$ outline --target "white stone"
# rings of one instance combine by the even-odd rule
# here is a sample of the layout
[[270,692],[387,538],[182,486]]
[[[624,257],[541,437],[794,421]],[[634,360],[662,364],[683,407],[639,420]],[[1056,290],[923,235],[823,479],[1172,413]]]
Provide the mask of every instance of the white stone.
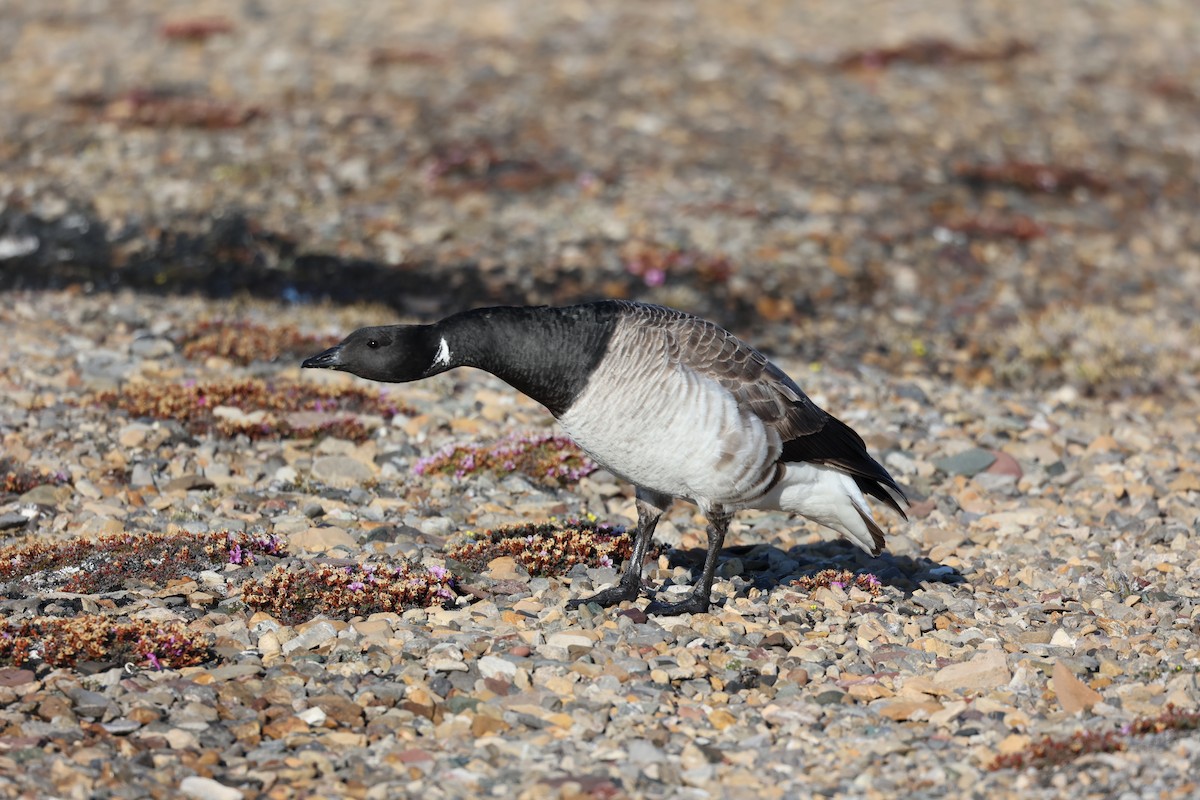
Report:
[[477,660],[477,665],[481,675],[485,678],[494,678],[501,677],[510,679],[516,674],[517,668],[516,664],[506,659],[496,656],[490,655],[486,655]]
[[211,779],[198,776],[188,776],[181,781],[179,788],[183,795],[196,800],[241,800],[245,794],[239,789],[225,785]]
[[299,712],[296,716],[310,726],[321,726],[325,721],[328,715],[319,707],[312,707]]

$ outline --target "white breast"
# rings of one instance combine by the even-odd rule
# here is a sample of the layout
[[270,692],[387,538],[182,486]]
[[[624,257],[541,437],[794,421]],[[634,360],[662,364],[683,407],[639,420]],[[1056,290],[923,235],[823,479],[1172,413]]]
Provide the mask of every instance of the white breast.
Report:
[[586,389],[560,420],[567,432],[595,461],[629,482],[661,493],[692,500],[704,510],[714,505],[737,509],[764,494],[772,480],[781,446],[778,435],[765,427],[759,418],[738,408],[734,396],[717,382],[680,365],[624,358],[608,358],[593,374]]

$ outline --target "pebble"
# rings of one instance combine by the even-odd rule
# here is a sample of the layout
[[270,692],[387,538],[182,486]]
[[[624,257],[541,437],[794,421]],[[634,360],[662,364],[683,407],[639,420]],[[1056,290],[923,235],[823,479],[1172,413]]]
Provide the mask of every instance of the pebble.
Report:
[[118,736],[127,735],[141,728],[142,724],[134,720],[126,718],[117,718],[102,724],[104,730],[113,735]]
[[483,574],[488,578],[497,581],[528,581],[530,576],[528,571],[511,556],[503,556],[494,559],[489,562],[486,570]]
[[357,547],[357,540],[344,529],[331,526],[305,528],[301,531],[288,534],[288,542],[290,546],[304,552],[323,553],[338,549],[353,549]]
[[1005,655],[1001,650],[986,650],[966,661],[945,666],[934,675],[933,680],[935,685],[948,689],[978,692],[992,689],[1007,684],[1011,678]]
[[296,717],[311,726],[318,727],[322,725],[328,717],[325,711],[318,707],[314,707],[298,712]]
[[1055,663],[1051,681],[1054,692],[1064,711],[1071,714],[1089,710],[1104,699],[1101,694],[1079,680],[1065,663],[1060,660]]
[[506,659],[489,655],[480,658],[476,663],[480,673],[485,678],[514,678],[518,669],[516,664]]
[[367,464],[349,456],[324,456],[313,460],[312,471],[313,478],[332,486],[346,488],[359,485],[374,478],[375,470]]
[[282,643],[282,651],[285,656],[299,650],[312,650],[324,644],[337,636],[337,630],[330,622],[322,621],[308,626],[305,630],[294,637]]
[[208,778],[197,776],[190,776],[183,779],[179,785],[179,790],[184,796],[198,800],[241,800],[245,795],[242,791],[234,787],[227,786],[217,781]]
[[102,693],[80,689],[71,692],[75,713],[83,717],[98,719],[106,715],[106,713],[116,711],[116,706],[111,699]]
[[55,486],[48,484],[43,484],[21,494],[17,499],[18,504],[25,506],[42,506],[50,508],[56,508],[70,496],[71,492],[70,487]]
[[990,451],[980,448],[972,448],[951,456],[937,458],[933,460],[934,465],[941,471],[950,475],[960,475],[970,477],[982,472],[988,468],[997,460],[997,456]]
[[142,336],[134,339],[130,345],[130,354],[138,358],[149,359],[162,359],[173,355],[175,351],[175,345],[171,340],[165,337],[151,336]]

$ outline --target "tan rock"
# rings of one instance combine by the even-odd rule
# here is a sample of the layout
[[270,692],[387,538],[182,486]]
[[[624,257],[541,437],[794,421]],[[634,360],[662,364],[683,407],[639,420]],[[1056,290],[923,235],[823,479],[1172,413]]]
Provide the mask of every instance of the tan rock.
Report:
[[199,747],[199,740],[195,733],[181,728],[172,728],[163,735],[172,750],[191,750]]
[[309,724],[295,715],[288,714],[278,718],[263,727],[262,733],[266,738],[281,739],[293,734],[309,732]]
[[1090,709],[1103,699],[1101,695],[1078,679],[1064,662],[1058,660],[1054,667],[1052,677],[1052,687],[1063,709],[1071,714]]
[[151,429],[149,425],[135,422],[127,425],[119,430],[117,440],[119,445],[123,448],[132,449],[142,445]]
[[998,650],[988,650],[979,653],[968,661],[948,665],[937,672],[933,678],[936,686],[967,691],[984,692],[1007,684],[1011,679],[1011,674],[1006,663],[1005,654]]
[[528,571],[516,562],[515,558],[508,556],[502,556],[490,561],[484,575],[493,580],[508,580],[527,581],[530,577]]
[[307,552],[323,553],[338,547],[353,549],[357,547],[357,541],[343,529],[331,526],[326,527],[311,527],[298,533],[288,535],[288,541],[291,546]]
[[736,723],[736,718],[728,711],[724,709],[716,709],[708,714],[708,720],[711,725],[718,730],[724,730],[732,725]]
[[1031,737],[1025,735],[1013,733],[1009,735],[1001,741],[998,747],[998,751],[1000,755],[1009,755],[1026,749],[1031,743]]
[[942,704],[935,701],[894,700],[889,702],[885,702],[878,705],[877,710],[880,715],[896,721],[903,721],[915,719],[926,719],[943,708]]
[[471,732],[473,736],[478,737],[501,733],[509,730],[510,726],[503,719],[480,713],[474,717],[471,724]]
[[853,697],[860,700],[870,701],[888,697],[894,696],[894,692],[888,688],[878,683],[859,683],[849,687],[847,691]]
[[332,486],[346,488],[358,486],[365,482],[375,478],[377,472],[374,468],[353,457],[344,455],[330,455],[314,459],[312,466],[312,478]]

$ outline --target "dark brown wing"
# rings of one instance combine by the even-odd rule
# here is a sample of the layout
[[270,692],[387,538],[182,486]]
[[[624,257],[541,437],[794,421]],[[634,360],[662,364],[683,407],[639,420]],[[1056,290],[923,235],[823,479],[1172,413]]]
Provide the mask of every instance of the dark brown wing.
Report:
[[906,498],[887,470],[870,456],[861,437],[848,426],[819,407],[782,371],[757,350],[714,323],[670,309],[636,304],[628,304],[641,321],[659,327],[668,334],[667,357],[717,381],[733,394],[739,404],[778,431],[783,442],[781,461],[814,463],[833,467],[851,476],[862,491],[882,501],[904,516],[900,503]]

